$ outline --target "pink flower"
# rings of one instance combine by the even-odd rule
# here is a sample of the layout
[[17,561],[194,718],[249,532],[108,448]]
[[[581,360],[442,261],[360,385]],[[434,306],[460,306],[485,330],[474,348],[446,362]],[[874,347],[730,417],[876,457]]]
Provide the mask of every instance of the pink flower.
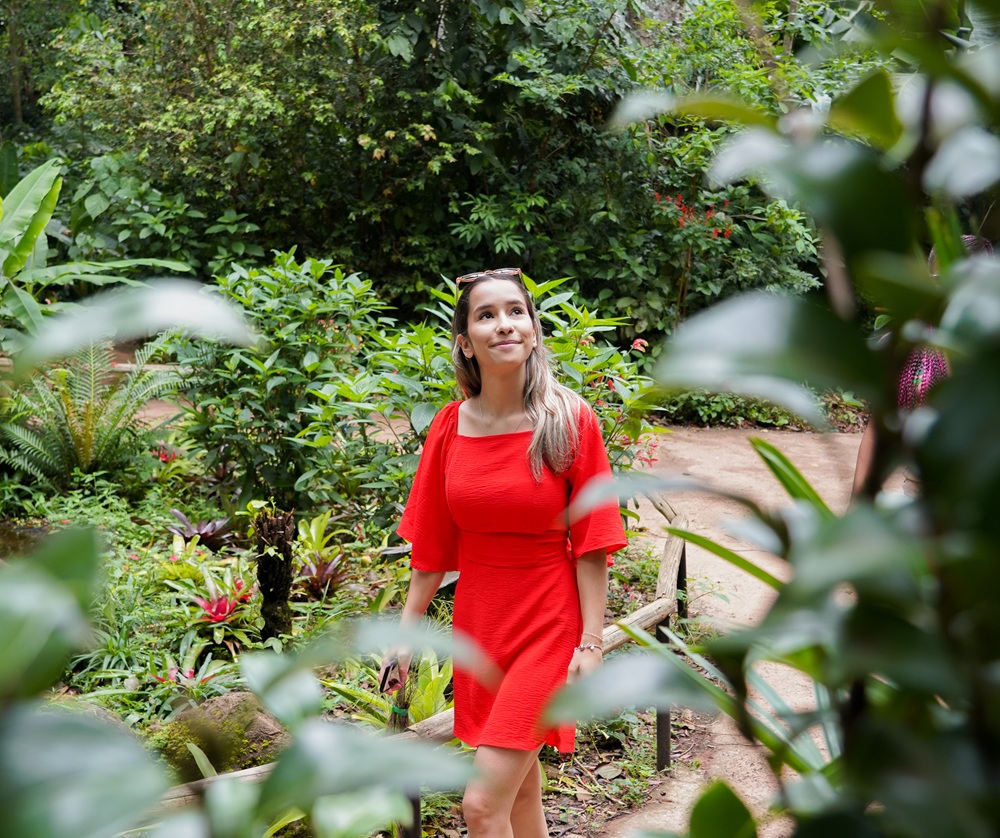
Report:
[[632,349],[641,352],[645,352],[648,346],[648,342],[644,339],[640,338],[636,338],[632,344]]
[[231,599],[225,596],[218,596],[210,600],[196,598],[195,602],[204,610],[205,614],[199,619],[214,623],[218,623],[225,622],[234,612],[239,603],[236,598]]
[[153,677],[157,680],[161,682],[176,681],[179,670],[177,667],[169,667],[166,678],[155,674]]

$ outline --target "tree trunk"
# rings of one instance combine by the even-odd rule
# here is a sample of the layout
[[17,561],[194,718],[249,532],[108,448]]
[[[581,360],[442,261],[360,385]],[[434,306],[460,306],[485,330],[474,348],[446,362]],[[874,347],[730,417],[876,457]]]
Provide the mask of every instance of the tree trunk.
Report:
[[296,535],[293,512],[263,510],[254,517],[252,523],[257,541],[257,581],[263,600],[261,611],[264,623],[261,633],[262,640],[291,634],[292,612],[289,601],[293,578],[292,546]]

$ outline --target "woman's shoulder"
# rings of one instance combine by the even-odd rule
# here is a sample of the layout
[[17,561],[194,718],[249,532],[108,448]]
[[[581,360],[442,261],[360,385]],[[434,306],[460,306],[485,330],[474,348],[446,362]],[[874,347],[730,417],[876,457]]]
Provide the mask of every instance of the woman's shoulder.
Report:
[[461,401],[452,401],[441,407],[432,419],[430,428],[429,435],[453,435],[457,429],[457,418],[459,409],[462,403]]

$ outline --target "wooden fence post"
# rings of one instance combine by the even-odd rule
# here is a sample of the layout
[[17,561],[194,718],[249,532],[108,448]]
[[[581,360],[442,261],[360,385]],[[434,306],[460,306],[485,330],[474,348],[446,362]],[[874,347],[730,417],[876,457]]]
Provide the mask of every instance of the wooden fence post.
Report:
[[[677,614],[684,619],[687,615],[686,588],[686,541],[669,533],[661,558],[655,595],[657,600],[663,599],[676,603]],[[672,744],[671,715],[672,708],[656,708],[656,770],[661,771],[672,766],[671,749]],[[682,529],[687,527],[686,518],[678,514],[662,496],[651,495],[650,500],[658,511],[664,516],[671,527]],[[654,630],[655,637],[662,642],[668,642],[662,629],[668,626],[670,614],[667,614]]]

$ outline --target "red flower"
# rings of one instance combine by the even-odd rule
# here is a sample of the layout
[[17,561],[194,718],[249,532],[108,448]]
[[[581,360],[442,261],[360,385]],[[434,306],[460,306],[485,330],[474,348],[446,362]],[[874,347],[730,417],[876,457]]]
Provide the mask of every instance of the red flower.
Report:
[[244,603],[249,601],[251,597],[251,591],[247,591],[244,593],[240,594],[244,587],[244,583],[242,579],[236,578],[234,582],[234,592],[239,595],[237,598],[240,603]]
[[731,234],[731,229],[728,229],[723,232],[724,238],[729,239]]
[[179,670],[177,667],[169,667],[166,678],[156,675],[153,676],[155,679],[161,682],[176,681]]
[[712,237],[714,239],[718,238],[720,231],[718,228],[713,228]]
[[648,342],[644,339],[640,338],[636,338],[633,342],[631,348],[636,351],[645,352],[648,346]]
[[211,600],[207,600],[200,598],[196,598],[195,602],[205,611],[205,615],[199,618],[214,623],[218,623],[225,622],[234,612],[239,602],[236,598],[230,599],[225,596],[218,596]]

